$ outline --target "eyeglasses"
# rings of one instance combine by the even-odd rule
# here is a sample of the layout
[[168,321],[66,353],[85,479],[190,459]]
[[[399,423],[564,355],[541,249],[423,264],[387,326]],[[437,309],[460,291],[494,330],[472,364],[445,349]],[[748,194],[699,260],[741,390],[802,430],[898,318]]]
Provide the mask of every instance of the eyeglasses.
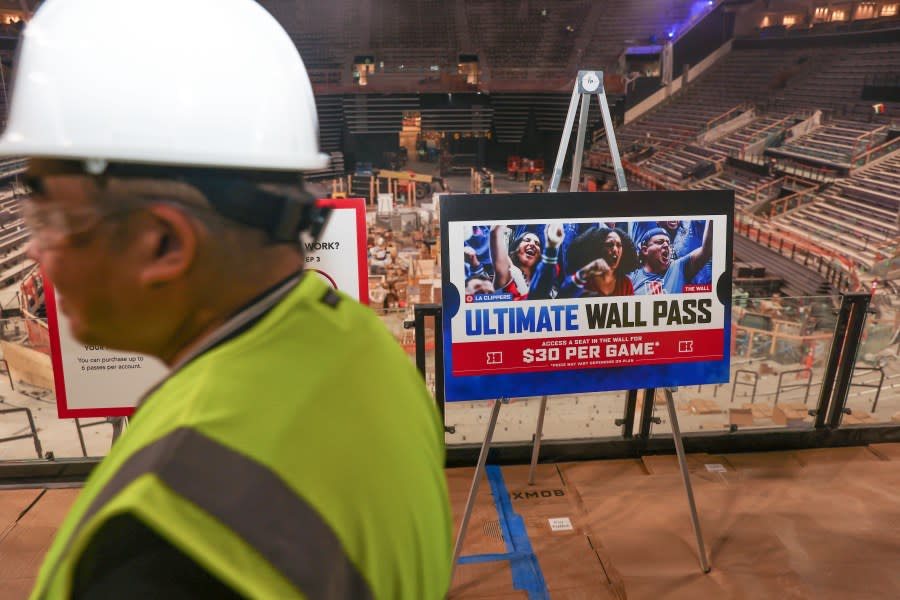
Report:
[[135,207],[129,206],[113,210],[102,210],[98,208],[87,208],[79,210],[67,210],[57,204],[39,204],[32,201],[26,201],[23,208],[23,220],[38,248],[45,250],[65,245],[74,241],[77,237],[88,233],[110,218],[115,218],[134,211]]

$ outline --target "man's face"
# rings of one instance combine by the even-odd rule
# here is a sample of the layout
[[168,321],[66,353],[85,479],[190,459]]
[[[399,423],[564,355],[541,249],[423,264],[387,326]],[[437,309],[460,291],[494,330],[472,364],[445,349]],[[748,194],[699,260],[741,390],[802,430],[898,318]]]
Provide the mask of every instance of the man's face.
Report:
[[142,316],[127,311],[127,300],[135,289],[136,279],[128,269],[129,256],[127,250],[119,245],[115,232],[116,222],[123,214],[101,209],[95,200],[98,189],[88,177],[77,175],[55,175],[41,179],[41,192],[29,199],[25,209],[27,223],[33,234],[26,250],[29,257],[39,263],[56,290],[59,310],[69,319],[72,336],[84,343],[123,347],[122,339]]
[[535,234],[527,233],[522,238],[515,251],[516,261],[521,268],[523,266],[528,267],[534,266],[540,258],[541,250],[540,240]]
[[666,234],[659,234],[652,237],[642,250],[642,254],[645,259],[645,263],[653,273],[664,274],[670,266],[671,252],[670,240]]
[[602,257],[606,262],[612,271],[615,271],[618,267],[622,257],[623,248],[621,238],[616,232],[612,231],[606,236],[603,248]]

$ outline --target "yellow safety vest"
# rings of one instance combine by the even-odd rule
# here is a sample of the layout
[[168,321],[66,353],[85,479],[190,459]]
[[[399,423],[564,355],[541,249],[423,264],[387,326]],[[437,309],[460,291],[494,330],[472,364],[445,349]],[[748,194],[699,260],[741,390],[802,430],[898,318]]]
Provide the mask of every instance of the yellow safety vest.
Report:
[[240,594],[255,598],[356,598],[425,600],[443,598],[448,590],[451,561],[451,517],[444,474],[443,430],[432,400],[409,359],[370,310],[334,292],[316,277],[305,277],[247,330],[212,347],[179,369],[147,397],[131,421],[129,429],[92,474],[60,530],[44,562],[32,598],[69,598],[75,566],[97,530],[111,518],[125,513],[135,517]]

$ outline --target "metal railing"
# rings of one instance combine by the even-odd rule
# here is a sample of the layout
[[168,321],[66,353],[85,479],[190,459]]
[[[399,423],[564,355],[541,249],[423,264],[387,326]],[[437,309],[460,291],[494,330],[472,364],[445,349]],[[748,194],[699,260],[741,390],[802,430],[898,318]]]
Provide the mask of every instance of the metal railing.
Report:
[[773,250],[797,263],[818,273],[839,290],[852,291],[860,290],[862,285],[854,263],[849,259],[807,238],[801,238],[796,233],[779,228],[775,223],[760,221],[749,215],[740,214],[735,217],[735,232],[769,249]]
[[[816,342],[816,377],[807,377],[806,368],[791,368],[793,364],[807,365],[793,354],[787,361],[777,358],[785,352],[766,341],[767,352],[762,358],[740,358],[732,351],[732,391],[719,400],[714,397],[721,386],[692,386],[681,389],[686,407],[690,398],[706,394],[730,417],[725,429],[720,431],[697,431],[685,441],[690,450],[714,452],[804,447],[864,442],[868,436],[900,434],[897,424],[870,425],[842,434],[841,419],[847,412],[847,401],[851,390],[864,389],[874,412],[884,401],[882,371],[855,364],[871,297],[864,293],[848,293],[841,296],[835,324],[801,332],[809,341],[831,330],[828,341]],[[614,422],[617,437],[592,440],[569,439],[547,442],[544,447],[546,460],[637,455],[648,452],[671,451],[664,436],[654,434],[654,426],[666,427],[665,417],[654,415],[655,389],[623,391],[622,412],[609,416]],[[396,313],[391,315],[398,325],[394,334],[410,338],[409,352],[415,355],[416,365],[433,387],[435,402],[444,414],[444,378],[443,313],[440,304],[416,304],[410,311],[406,322]],[[21,460],[14,464],[0,462],[0,477],[53,479],[65,470],[69,477],[82,478],[68,470],[78,465],[94,465],[97,458],[67,459],[44,457],[39,432],[31,411],[22,408],[0,409],[0,414],[27,418],[27,431],[6,429],[14,434],[0,442],[33,439],[35,453],[41,460],[33,461],[36,475],[25,473]],[[758,430],[759,424],[743,426],[730,422],[732,410],[742,414],[751,407],[754,416],[782,403],[786,412],[802,405],[813,415],[808,426]],[[459,465],[471,462],[473,451],[471,441],[463,443],[455,427],[461,406],[455,405],[452,413],[445,413],[449,464]],[[529,462],[530,443],[508,443],[495,448],[496,461],[501,462]],[[800,310],[821,305],[830,314],[834,298],[824,298],[825,303],[799,302],[806,299],[781,298],[776,300],[786,318]],[[764,369],[765,363],[773,361],[786,365],[785,371]],[[751,299],[751,310],[760,310],[762,299]],[[799,402],[790,403],[791,391],[800,390]],[[84,438],[79,435],[82,456],[88,454]],[[739,397],[744,402],[743,406],[733,410],[729,408]],[[892,305],[900,309],[900,298],[892,298]],[[740,327],[737,312],[731,328]],[[776,325],[769,333],[773,336],[781,334]],[[806,342],[797,342],[791,348],[807,347]]]
[[0,438],[0,444],[30,438],[33,440],[35,451],[38,459],[43,458],[42,447],[35,424],[34,418],[30,409],[21,407],[0,409],[0,416],[10,414],[23,413],[26,417],[30,433],[21,434]]

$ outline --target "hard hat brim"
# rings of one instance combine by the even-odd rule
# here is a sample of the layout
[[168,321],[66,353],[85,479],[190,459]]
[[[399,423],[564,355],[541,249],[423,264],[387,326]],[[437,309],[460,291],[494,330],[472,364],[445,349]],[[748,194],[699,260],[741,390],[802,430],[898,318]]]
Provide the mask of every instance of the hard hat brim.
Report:
[[176,148],[171,148],[162,153],[156,148],[133,148],[128,152],[119,147],[112,154],[108,148],[87,148],[81,147],[68,149],[61,145],[48,149],[44,144],[33,144],[12,132],[6,132],[0,138],[0,157],[7,158],[15,157],[72,160],[100,159],[109,162],[115,162],[194,167],[209,167],[230,169],[289,171],[302,171],[323,169],[329,165],[330,155],[319,153],[302,156],[274,156],[263,153],[234,155],[226,150],[217,155],[206,153],[202,156],[181,152]]

